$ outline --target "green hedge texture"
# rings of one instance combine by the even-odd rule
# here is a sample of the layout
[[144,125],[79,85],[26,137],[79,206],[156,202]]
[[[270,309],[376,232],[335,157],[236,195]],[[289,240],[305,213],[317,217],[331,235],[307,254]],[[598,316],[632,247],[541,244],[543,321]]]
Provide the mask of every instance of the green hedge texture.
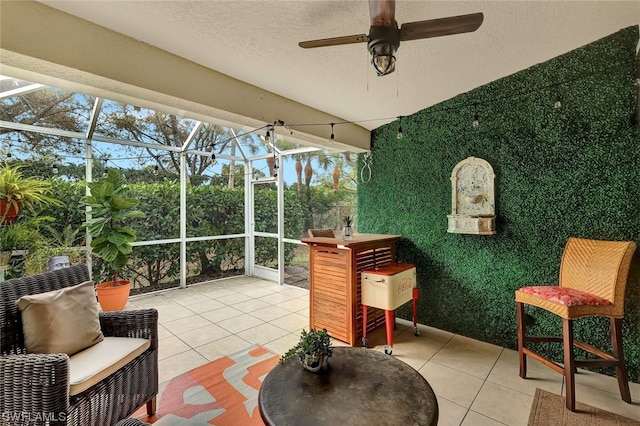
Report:
[[[358,185],[358,225],[361,232],[404,235],[397,248],[398,260],[417,264],[420,293],[418,322],[509,348],[517,349],[514,291],[525,285],[556,284],[562,251],[569,237],[640,241],[640,136],[635,120],[638,26],[633,26],[561,56],[473,90],[402,119],[404,138],[397,140],[398,121],[376,129],[372,136],[372,180]],[[451,172],[456,164],[470,156],[484,158],[495,170],[497,236],[447,234],[447,215],[451,213]],[[624,342],[630,378],[638,382],[640,363],[640,290],[636,252],[628,289],[624,325]],[[610,351],[608,320],[598,318],[575,321],[575,337]],[[536,320],[532,332],[562,334],[558,317],[531,308],[527,311]],[[538,348],[558,361],[563,361],[560,345]],[[398,315],[410,320],[410,309],[403,305]],[[553,105],[559,95],[563,106],[557,110]],[[475,113],[481,125],[471,126]],[[361,154],[358,167],[364,166]]]

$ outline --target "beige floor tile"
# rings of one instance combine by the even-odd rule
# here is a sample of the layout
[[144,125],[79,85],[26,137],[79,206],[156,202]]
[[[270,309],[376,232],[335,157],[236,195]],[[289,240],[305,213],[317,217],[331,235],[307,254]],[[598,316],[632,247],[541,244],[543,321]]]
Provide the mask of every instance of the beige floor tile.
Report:
[[192,315],[187,317],[167,322],[163,322],[164,326],[167,330],[175,335],[179,335],[184,332],[203,327],[213,324],[208,320],[199,315]]
[[433,356],[432,361],[478,377],[482,379],[486,378],[500,355],[502,348],[491,344],[462,336],[456,335]]
[[559,395],[563,386],[563,377],[547,368],[545,372],[541,372],[535,369],[530,369],[525,380],[519,376],[519,366],[502,360],[498,360],[487,378],[487,381],[502,386],[533,396],[537,387]]
[[261,309],[271,307],[272,305],[258,299],[251,299],[246,301],[239,303],[233,305],[233,308],[237,309],[245,313],[252,313]]
[[239,337],[252,343],[264,345],[269,342],[273,341],[282,337],[287,334],[287,331],[273,325],[266,323],[262,323],[261,325],[236,333]]
[[289,295],[295,298],[302,297],[309,297],[309,290],[303,289],[296,287],[288,286],[284,285],[286,286],[282,286],[280,293],[285,295]]
[[215,286],[204,289],[198,291],[203,294],[212,299],[216,300],[221,297],[229,296],[235,294],[232,288],[231,289],[227,288],[223,288],[218,286]]
[[[585,370],[579,369],[577,374],[575,375],[576,383],[589,386],[615,394],[619,395],[619,386],[616,377],[608,376]],[[640,402],[640,384],[629,382],[632,400]]]
[[309,301],[305,299],[295,298],[279,303],[277,306],[283,309],[286,309],[291,312],[297,312],[302,310],[308,308]]
[[190,350],[158,361],[159,377],[159,382],[161,383],[167,380],[208,362],[206,358],[194,350]]
[[476,412],[470,410],[465,417],[461,425],[464,426],[503,426],[504,423],[499,422]]
[[206,299],[208,300],[188,305],[187,308],[194,312],[198,314],[210,311],[226,306],[222,303],[216,300],[209,298]]
[[155,294],[150,294],[133,296],[129,299],[138,307],[143,308],[157,308],[160,306],[174,303],[173,301],[165,297],[160,293],[153,293]]
[[171,336],[166,338],[159,342],[158,347],[158,358],[163,359],[168,358],[177,354],[191,350],[192,348],[179,338],[175,336]]
[[410,353],[403,351],[394,346],[392,355],[396,358],[404,362],[413,368],[418,371],[425,365],[428,360]]
[[[640,421],[640,401],[636,400],[631,404],[628,404],[621,399],[619,392],[613,393],[600,390],[590,386],[576,384],[576,401],[609,411],[614,413]],[[562,394],[565,395],[564,388]]]
[[201,292],[198,291],[191,288],[179,288],[174,290],[164,293],[164,296],[169,299],[184,306],[188,306],[195,303],[206,301],[210,298]]
[[210,361],[238,352],[245,349],[251,345],[251,343],[242,339],[235,335],[228,335],[228,336],[197,347],[196,350],[198,352]]
[[202,313],[201,316],[213,323],[216,323],[222,321],[239,316],[239,315],[243,315],[243,312],[236,309],[228,306],[223,306],[225,307],[220,308],[210,311]]
[[220,297],[216,297],[215,300],[216,300],[227,305],[233,305],[251,300],[251,297],[238,293],[233,293],[233,294],[225,296]]
[[258,318],[263,321],[268,322],[286,316],[290,314],[290,312],[277,306],[267,305],[266,307],[249,312],[249,314]]
[[253,298],[257,298],[269,295],[274,293],[274,291],[269,289],[258,286],[254,284],[247,284],[245,285],[236,287],[235,290],[239,293],[249,296]]
[[236,334],[239,332],[256,327],[265,323],[259,319],[248,314],[242,314],[226,320],[217,322],[217,326],[218,325],[232,333]]
[[527,425],[529,415],[533,398],[533,396],[529,395],[504,387],[489,382],[485,382],[470,408],[471,410],[497,421],[505,424],[514,426]]
[[438,402],[439,414],[438,426],[460,426],[467,413],[468,409],[446,399],[441,397],[437,397]]
[[[554,371],[540,362],[527,356],[527,372],[534,371],[546,374]],[[499,360],[511,363],[519,366],[518,351],[505,348],[500,355]]]
[[297,334],[290,333],[283,336],[265,344],[264,346],[273,352],[281,356],[285,354],[289,349],[293,347],[298,343],[299,339],[299,335]]
[[157,307],[159,320],[164,324],[179,319],[194,315],[192,311],[177,303],[171,302],[170,304],[160,305]]
[[178,337],[186,343],[192,348],[197,348],[201,346],[231,335],[232,333],[225,329],[215,324],[212,324],[208,326],[180,333]]
[[437,352],[441,350],[444,346],[454,335],[447,332],[441,332],[430,327],[426,328],[420,328],[420,334],[415,337],[412,326],[402,333],[394,337],[394,348],[406,352],[410,353],[427,361],[431,359]]
[[271,293],[271,294],[264,296],[260,297],[259,300],[261,300],[269,304],[273,305],[277,305],[280,303],[293,299],[297,298],[296,297],[289,294],[275,293]]
[[246,276],[239,276],[237,277],[229,278],[216,281],[216,284],[221,287],[228,288],[236,287],[244,285],[255,281],[257,278]]
[[158,339],[161,340],[174,335],[166,329],[163,325],[159,324],[158,325]]
[[283,311],[288,314],[279,317],[268,322],[271,324],[281,328],[289,332],[293,333],[303,328],[308,329],[309,327],[309,319],[307,316],[301,315],[298,313],[289,313],[289,311]]
[[450,401],[467,408],[470,407],[483,384],[483,380],[479,378],[445,366],[429,360],[419,371],[426,379],[429,383],[438,397],[442,397]]

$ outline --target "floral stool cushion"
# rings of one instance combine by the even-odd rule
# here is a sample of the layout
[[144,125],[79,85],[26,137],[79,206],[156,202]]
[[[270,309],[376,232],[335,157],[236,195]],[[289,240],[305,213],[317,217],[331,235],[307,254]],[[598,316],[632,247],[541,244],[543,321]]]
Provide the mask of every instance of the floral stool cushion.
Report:
[[613,305],[610,301],[598,296],[578,290],[566,287],[554,286],[532,286],[520,288],[520,291],[527,294],[567,306],[584,306],[607,305]]

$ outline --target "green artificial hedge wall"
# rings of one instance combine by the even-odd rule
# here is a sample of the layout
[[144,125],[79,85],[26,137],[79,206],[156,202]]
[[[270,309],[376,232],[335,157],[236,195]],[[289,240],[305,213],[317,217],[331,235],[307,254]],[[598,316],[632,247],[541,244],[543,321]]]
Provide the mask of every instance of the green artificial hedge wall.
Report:
[[[524,285],[557,284],[560,259],[568,237],[640,241],[640,137],[635,117],[638,29],[635,25],[561,56],[473,90],[402,119],[404,138],[397,140],[398,121],[381,127],[372,133],[372,179],[358,185],[358,231],[402,235],[397,252],[399,261],[417,264],[420,293],[418,322],[509,348],[517,349],[514,291]],[[497,236],[484,236],[447,233],[447,215],[451,213],[451,172],[456,164],[470,156],[484,158],[495,170]],[[640,374],[640,284],[636,252],[627,294],[624,327],[624,342],[630,379],[637,382]],[[576,338],[610,349],[608,321],[598,318],[575,321]],[[540,310],[530,310],[536,332],[562,334],[559,318]],[[563,361],[560,345],[538,348],[558,361]],[[398,315],[410,320],[410,310],[404,305]],[[478,114],[480,126],[472,127],[473,115]],[[557,96],[562,102],[561,108],[553,108]],[[361,154],[359,168],[364,167]]]

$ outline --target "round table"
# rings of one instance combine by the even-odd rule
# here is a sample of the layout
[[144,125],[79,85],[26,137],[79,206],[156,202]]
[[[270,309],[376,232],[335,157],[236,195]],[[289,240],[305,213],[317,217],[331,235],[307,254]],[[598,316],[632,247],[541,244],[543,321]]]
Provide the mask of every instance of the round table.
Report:
[[426,380],[415,370],[403,362],[383,353],[364,348],[336,347],[320,373],[312,373],[303,369],[297,356],[277,365],[267,374],[259,391],[258,406],[265,425],[351,425],[436,425],[438,420],[438,406],[435,394]]

